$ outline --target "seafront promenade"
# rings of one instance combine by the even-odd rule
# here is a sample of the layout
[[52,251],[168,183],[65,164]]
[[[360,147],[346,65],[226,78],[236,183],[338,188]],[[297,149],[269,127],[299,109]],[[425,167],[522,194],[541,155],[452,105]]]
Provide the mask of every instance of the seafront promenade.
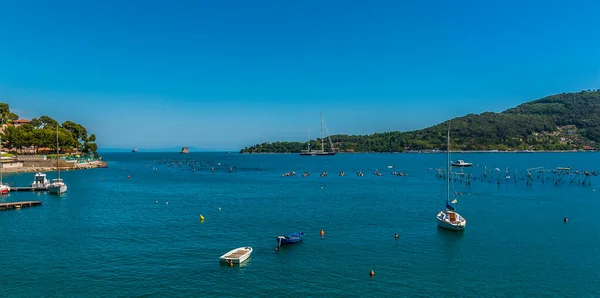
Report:
[[[55,171],[57,168],[57,164],[56,160],[41,158],[42,157],[33,158],[33,156],[20,156],[10,160],[2,159],[2,172],[7,173],[34,172],[40,172]],[[100,159],[89,159],[67,160],[60,159],[59,164],[60,170],[64,171],[97,168],[103,168],[107,167],[107,163]]]

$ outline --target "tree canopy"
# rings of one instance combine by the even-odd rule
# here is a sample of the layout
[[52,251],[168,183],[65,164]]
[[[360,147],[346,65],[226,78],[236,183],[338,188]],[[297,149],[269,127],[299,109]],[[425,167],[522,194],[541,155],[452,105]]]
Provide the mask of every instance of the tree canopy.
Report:
[[[446,130],[450,127],[452,150],[560,150],[581,149],[587,146],[593,147],[600,139],[600,90],[552,95],[538,100],[525,103],[501,113],[486,112],[481,114],[471,114],[453,119],[425,129],[406,132],[390,132],[367,135],[331,135],[335,147],[341,151],[360,152],[400,152],[408,150],[446,150]],[[242,149],[240,153],[298,153],[306,148],[306,142],[274,142],[253,145]],[[320,140],[311,140],[311,148],[315,148]],[[330,146],[325,142],[327,151]]]
[[[11,148],[16,150],[33,147],[36,153],[39,148],[50,148],[56,151],[57,145],[57,129],[58,131],[58,144],[61,151],[76,149],[82,153],[92,153],[97,154],[96,136],[94,134],[88,135],[87,129],[81,125],[71,121],[65,121],[61,126],[57,120],[45,115],[38,118],[34,118],[28,123],[19,126],[9,125],[5,126],[2,135],[3,148]],[[10,111],[8,103],[0,103],[0,117],[8,122],[17,120],[18,116]]]

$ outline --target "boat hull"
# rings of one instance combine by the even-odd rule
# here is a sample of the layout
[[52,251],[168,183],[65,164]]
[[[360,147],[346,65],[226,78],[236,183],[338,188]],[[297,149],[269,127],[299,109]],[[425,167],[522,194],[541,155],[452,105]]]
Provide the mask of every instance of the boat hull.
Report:
[[438,213],[437,218],[438,227],[441,228],[454,231],[462,231],[465,229],[466,225],[466,220],[462,219],[462,221],[458,222],[451,222],[445,218],[443,214],[445,212],[441,211],[443,212]]
[[301,231],[300,233],[296,233],[290,234],[283,236],[277,236],[276,240],[280,246],[282,245],[286,245],[298,243],[302,241],[304,236],[304,235]]
[[228,252],[220,257],[220,262],[223,263],[241,264],[249,259],[253,250],[251,247],[247,246],[246,247],[242,247],[234,249]]
[[64,185],[50,185],[48,188],[49,193],[54,194],[61,194],[66,192],[67,190],[67,186],[63,184]]
[[329,156],[336,155],[336,152],[303,152],[299,154],[302,156]]

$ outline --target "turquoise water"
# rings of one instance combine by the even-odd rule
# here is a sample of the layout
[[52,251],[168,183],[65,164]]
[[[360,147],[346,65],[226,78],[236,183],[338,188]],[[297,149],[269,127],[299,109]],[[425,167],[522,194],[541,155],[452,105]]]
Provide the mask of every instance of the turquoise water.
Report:
[[[135,296],[154,297],[177,296],[292,296],[296,297],[401,296],[600,296],[600,234],[597,216],[600,205],[598,177],[592,177],[591,186],[573,185],[565,176],[558,185],[552,185],[552,174],[536,179],[529,188],[521,177],[527,168],[569,166],[580,170],[597,171],[600,167],[600,153],[456,154],[452,158],[473,162],[471,186],[456,181],[454,187],[459,193],[457,209],[468,221],[466,232],[458,233],[437,229],[435,216],[445,199],[445,182],[436,178],[434,168],[445,165],[445,154],[343,154],[327,157],[301,157],[297,155],[246,155],[219,153],[193,153],[186,155],[167,153],[116,153],[103,155],[110,168],[65,172],[61,174],[69,186],[69,192],[61,197],[38,193],[12,193],[0,201],[43,200],[43,206],[0,212],[0,266],[4,280],[0,296],[40,297],[45,296]],[[219,256],[231,249],[247,245],[254,247],[251,259],[239,268],[219,265]],[[277,235],[301,230],[306,234],[303,243],[275,250]],[[212,164],[192,172],[187,165],[169,168],[155,160],[184,158]],[[484,166],[511,171],[511,180],[481,179]],[[4,176],[4,181],[14,185],[28,185],[33,179],[33,173]],[[294,170],[299,174],[293,177],[281,177],[282,173]],[[392,170],[407,172],[408,176],[390,176]],[[371,173],[377,169],[385,175],[379,178]],[[365,173],[364,178],[354,175],[359,169]],[[304,171],[312,171],[311,177],[301,177]],[[318,176],[324,169],[330,173],[325,177]],[[371,268],[376,272],[373,278],[368,275]],[[346,177],[336,175],[344,169]],[[237,167],[228,174],[229,165]]]

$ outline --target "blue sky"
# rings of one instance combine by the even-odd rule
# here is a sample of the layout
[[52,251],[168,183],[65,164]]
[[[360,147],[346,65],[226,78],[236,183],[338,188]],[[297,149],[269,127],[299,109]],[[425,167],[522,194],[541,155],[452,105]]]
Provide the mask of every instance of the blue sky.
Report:
[[307,123],[316,136],[319,124],[319,112],[324,114],[330,133],[364,134],[383,131],[420,129],[463,114],[503,110],[524,102],[557,93],[600,88],[600,43],[597,19],[600,3],[595,1],[312,1],[60,1],[0,0],[0,101],[8,102],[25,119],[46,114],[60,121],[71,120],[81,123],[97,135],[100,147],[145,149],[187,146],[217,150],[234,150],[263,141],[288,140],[305,141]]

